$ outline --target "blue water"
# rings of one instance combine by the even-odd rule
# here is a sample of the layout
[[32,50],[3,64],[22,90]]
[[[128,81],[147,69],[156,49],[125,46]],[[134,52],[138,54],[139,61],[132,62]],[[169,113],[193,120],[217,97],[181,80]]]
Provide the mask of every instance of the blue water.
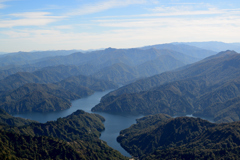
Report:
[[[72,100],[72,104],[71,108],[61,111],[45,113],[31,112],[29,113],[15,114],[12,116],[19,117],[39,121],[39,122],[44,123],[48,121],[52,121],[56,120],[61,117],[65,117],[76,111],[80,109],[92,114],[91,110],[94,106],[100,102],[101,97],[105,95],[111,91],[112,90],[107,90],[109,91],[100,92],[96,92],[92,95],[91,96],[80,99],[73,101]],[[106,121],[104,122],[105,130],[101,134],[100,140],[101,139],[105,141],[106,141],[109,146],[117,150],[123,154],[124,156],[131,157],[131,155],[123,149],[120,145],[116,140],[117,136],[118,136],[120,131],[129,127],[133,124],[136,123],[136,119],[143,117],[140,115],[135,116],[133,115],[110,114],[100,112],[102,113],[97,113],[104,117]]]

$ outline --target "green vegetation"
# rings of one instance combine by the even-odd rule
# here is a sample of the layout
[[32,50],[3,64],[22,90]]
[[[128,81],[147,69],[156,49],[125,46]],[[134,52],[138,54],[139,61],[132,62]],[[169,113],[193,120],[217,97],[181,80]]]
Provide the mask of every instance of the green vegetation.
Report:
[[[33,76],[40,78],[40,82],[37,82],[29,77],[28,83],[55,83],[71,76],[84,75],[91,76],[102,79],[112,81],[112,82],[124,84],[140,78],[149,76],[180,67],[187,64],[195,62],[204,57],[215,54],[215,52],[209,51],[194,47],[189,46],[179,47],[180,45],[171,44],[171,47],[157,49],[156,46],[147,48],[119,49],[108,48],[104,50],[94,51],[88,53],[84,53],[72,51],[66,51],[27,53],[19,53],[11,54],[1,57],[0,58],[1,65],[5,67],[0,68],[0,80],[18,72],[32,72]],[[11,83],[2,81],[0,84],[0,90],[14,89],[13,87],[17,88],[26,83],[19,82],[20,85],[14,86],[14,77],[10,77]],[[7,83],[7,86],[1,86],[1,83]],[[114,76],[116,72],[121,73]],[[190,52],[195,54],[189,55]],[[53,56],[55,52],[57,56]],[[119,64],[122,66],[115,66]],[[47,55],[48,52],[51,55]],[[58,56],[62,54],[64,56]]]
[[116,83],[128,83],[128,82],[139,78],[140,77],[147,77],[167,71],[181,67],[187,64],[177,59],[170,55],[161,55],[156,58],[157,59],[147,61],[139,65],[135,66],[131,66],[124,63],[117,63],[112,65],[108,67],[106,67],[97,72],[93,74],[93,76],[99,79],[103,79],[115,82]]
[[[174,115],[181,113],[190,113],[213,118],[217,123],[238,121],[240,116],[239,106],[240,88],[240,55],[233,51],[226,51],[197,62],[198,59],[214,54],[213,52],[184,45],[165,44],[135,49],[115,49],[111,48],[87,53],[75,53],[65,56],[48,57],[46,53],[40,60],[41,55],[28,57],[26,53],[21,53],[5,58],[0,57],[1,62],[7,61],[1,65],[5,67],[0,69],[0,107],[9,113],[34,111],[43,112],[62,110],[71,107],[70,100],[78,99],[92,94],[96,91],[102,91],[118,87],[115,83],[126,84],[142,77],[153,76],[148,78],[138,80],[106,95],[97,106],[91,110],[96,111],[147,114],[166,113],[164,114],[150,115],[137,120],[137,124],[133,125],[129,128],[122,131],[117,139],[125,149],[133,155],[141,159],[239,159],[240,131],[240,123],[216,124],[197,118],[172,118],[165,114]],[[99,139],[100,132],[104,130],[104,118],[96,114],[90,114],[80,110],[64,118],[42,124],[28,120],[13,117],[0,109],[0,144],[1,148],[0,159],[122,159],[127,159],[118,152],[109,147],[106,143]],[[183,67],[170,72],[163,72],[178,68]],[[24,64],[24,66],[10,66],[14,64],[19,65]],[[185,66],[183,65],[195,62],[197,63]]]
[[[7,111],[8,113],[25,112],[37,111],[38,112],[46,112],[60,110],[66,109],[70,107],[71,105],[70,100],[81,98],[82,96],[76,94],[59,88],[54,85],[48,84],[27,84],[17,89],[10,92],[6,92],[0,97],[1,103],[0,102],[0,107]],[[86,93],[89,93],[84,95],[85,96],[94,93],[91,91]],[[84,94],[84,90],[82,90],[83,92]]]
[[60,118],[56,121],[51,121],[43,124],[39,123],[33,123],[19,127],[2,125],[0,132],[0,147],[1,145],[0,159],[84,159],[88,160],[95,159],[107,159],[109,160],[114,159],[119,160],[117,159],[123,160],[128,158],[123,156],[117,151],[111,148],[104,142],[99,139],[100,132],[104,130],[104,126],[102,122],[105,119],[99,115],[87,113],[83,111],[79,110],[64,118]]
[[[237,108],[238,103],[232,99],[240,96],[240,83],[239,79],[240,75],[240,55],[234,52],[226,51],[213,56],[191,65],[178,70],[179,71],[166,72],[162,74],[148,78],[140,80],[116,90],[103,97],[100,103],[93,108],[92,111],[101,111],[113,113],[115,112],[141,114],[148,114],[163,113],[171,115],[175,115],[181,113],[197,113],[194,115],[200,115],[212,118],[218,122],[229,122],[238,120],[240,115],[239,109],[232,109]],[[236,102],[231,104],[231,108],[227,108],[230,106],[224,103],[230,103],[227,101]],[[213,112],[209,112],[210,109]]]
[[239,121],[240,119],[240,107],[239,109],[240,101],[240,97],[236,97],[236,98],[231,99],[223,103],[215,103],[215,104],[208,107],[203,110],[193,114],[196,116],[207,117],[213,117],[213,120],[218,123],[230,122]]
[[34,122],[36,121],[21,118],[17,117],[14,117],[10,115],[5,111],[2,109],[0,109],[0,123],[1,125],[16,126],[20,126],[27,125]]
[[64,118],[60,118],[56,121],[51,121],[43,124],[39,123],[32,123],[28,125],[19,127],[12,127],[4,130],[15,132],[16,133],[29,135],[34,136],[46,136],[58,138],[67,141],[72,141],[77,139],[92,138],[97,138],[100,136],[100,132],[104,130],[104,126],[102,122],[104,118],[98,115],[86,113],[86,112],[79,110]]
[[79,154],[69,145],[65,142],[61,140],[55,139],[48,137],[34,137],[26,135],[22,135],[10,132],[8,132],[0,130],[0,144],[1,148],[0,157],[2,160],[17,159],[17,160],[24,159],[83,159],[84,157],[85,156]]
[[108,81],[100,80],[90,77],[80,75],[78,76],[73,76],[61,81],[54,84],[44,84],[28,83],[16,89],[9,91],[3,92],[0,98],[0,107],[4,109],[9,113],[24,112],[29,112],[33,111],[40,112],[46,112],[63,110],[71,107],[70,100],[80,99],[80,98],[88,96],[94,93],[94,91],[102,91],[113,88],[117,88],[117,85],[113,83]]
[[220,160],[218,159],[225,160],[236,160],[240,158],[240,147],[234,147],[236,148],[222,149],[189,149],[177,148],[173,148],[162,150],[157,150],[153,153],[145,157],[142,157],[141,160],[152,160],[163,159],[174,160],[178,159],[185,160],[197,160],[195,159],[202,160],[208,159],[215,160]]
[[225,52],[221,52],[216,55],[212,56],[195,63],[186,66],[173,71],[167,72],[162,73],[154,76],[142,79],[122,87],[112,92],[105,96],[106,97],[113,95],[115,96],[128,93],[135,93],[148,90],[152,88],[158,87],[164,84],[176,81],[178,81],[190,78],[196,78],[202,78],[208,81],[206,82],[213,85],[215,84],[229,81],[238,78],[240,75],[239,68],[239,64],[240,58],[239,54],[233,51],[227,51]]
[[65,79],[59,82],[55,83],[57,85],[60,87],[65,88],[63,89],[68,90],[78,94],[81,94],[82,92],[80,89],[84,87],[91,90],[96,91],[102,91],[110,89],[113,89],[118,87],[118,85],[112,82],[106,80],[102,80],[94,78],[90,76],[87,76],[80,75],[76,76],[73,76]]
[[240,140],[240,122],[227,123],[223,124],[214,124],[202,119],[196,118],[182,117],[174,118],[170,118],[165,115],[158,115],[145,117],[139,120],[137,124],[133,125],[129,128],[122,131],[121,132],[118,140],[125,149],[133,155],[142,159],[211,159],[209,158],[216,159],[222,158],[225,159],[232,157],[236,159],[240,158],[239,150]]
[[[118,86],[117,85],[111,82],[97,79],[95,78],[79,75],[71,76],[71,74],[63,74],[65,73],[61,71],[64,70],[67,72],[65,67],[58,66],[60,71],[57,72],[57,71],[53,69],[49,71],[47,70],[36,71],[32,73],[26,72],[19,72],[15,74],[11,75],[0,81],[0,91],[5,92],[3,91],[8,91],[19,88],[20,87],[26,84],[30,83],[47,84],[51,83],[55,83],[59,85],[63,85],[63,83],[68,83],[69,80],[73,81],[74,80],[75,80],[75,84],[79,85],[83,87],[92,87],[91,89],[96,91],[110,89],[115,88]],[[60,86],[63,87],[65,86]]]

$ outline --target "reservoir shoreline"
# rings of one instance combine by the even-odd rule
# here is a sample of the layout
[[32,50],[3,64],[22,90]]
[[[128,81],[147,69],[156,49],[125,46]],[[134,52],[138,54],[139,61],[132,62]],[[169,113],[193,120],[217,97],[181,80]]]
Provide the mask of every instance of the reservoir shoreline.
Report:
[[93,113],[98,114],[104,117],[105,118],[105,122],[103,122],[105,127],[105,129],[101,134],[100,139],[106,142],[107,142],[108,145],[114,149],[118,150],[121,154],[127,157],[131,157],[131,155],[123,149],[116,139],[119,134],[121,130],[125,129],[136,123],[136,119],[143,117],[140,115],[130,115],[116,114],[112,114],[100,112],[92,112],[91,109],[100,102],[101,98],[108,93],[112,91],[113,90],[106,90],[108,91],[99,92],[95,92],[93,95],[76,100],[72,101],[71,100],[72,105],[71,107],[65,110],[52,112],[43,113],[37,112],[33,112],[23,113],[13,114],[14,117],[19,117],[27,119],[29,119],[37,121],[41,123],[45,123],[48,121],[53,121],[67,116],[78,110],[82,110],[89,113]]

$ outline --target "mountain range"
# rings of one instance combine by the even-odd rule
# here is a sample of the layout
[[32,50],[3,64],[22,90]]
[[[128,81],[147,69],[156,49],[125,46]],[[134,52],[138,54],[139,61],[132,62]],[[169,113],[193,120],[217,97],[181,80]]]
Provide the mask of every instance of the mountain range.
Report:
[[[183,43],[170,43],[168,44],[162,44],[147,46],[141,48],[143,49],[147,49],[152,48],[159,49],[163,49],[176,51],[182,53],[183,53],[188,56],[202,59],[214,54],[220,51],[211,51],[211,49],[205,49],[201,47],[195,47],[195,46],[190,44],[190,45]],[[198,49],[202,48],[201,49],[201,50]],[[223,51],[222,49],[221,51]]]
[[[12,113],[39,112],[52,112],[66,109],[71,107],[71,101],[92,95],[95,91],[115,90],[104,96],[99,103],[91,111],[96,112],[102,112],[128,114],[137,114],[146,115],[129,128],[121,131],[117,141],[136,159],[239,159],[240,132],[240,112],[239,108],[240,100],[240,55],[238,50],[240,45],[236,43],[206,42],[193,42],[189,43],[175,43],[155,45],[128,49],[121,49],[109,48],[84,52],[74,50],[66,51],[24,52],[13,53],[0,56],[0,145],[2,149],[0,153],[0,159],[127,159],[117,151],[111,148],[103,141],[98,138],[104,130],[103,117],[97,114],[92,114],[79,110],[66,117],[45,123],[41,123],[11,116]],[[178,117],[176,116],[190,114],[196,117],[211,119],[214,123],[198,118]]]
[[[97,78],[102,78],[106,80],[110,80],[116,83],[125,84],[127,83],[143,77],[147,77],[180,67],[190,63],[196,62],[204,57],[212,55],[216,53],[216,52],[206,50],[199,48],[186,45],[183,47],[178,47],[178,45],[171,44],[171,47],[158,49],[153,47],[144,49],[139,48],[125,49],[119,49],[109,48],[102,50],[93,51],[85,53],[77,52],[73,52],[72,54],[62,55],[56,54],[56,56],[50,56],[46,57],[35,60],[38,54],[39,53],[19,53],[13,54],[17,57],[22,55],[26,58],[28,54],[32,54],[34,60],[29,61],[29,63],[20,65],[21,61],[20,58],[18,63],[18,57],[14,60],[15,67],[10,60],[4,59],[4,57],[0,57],[0,61],[4,61],[5,65],[4,67],[0,68],[0,79],[4,79],[8,76],[18,72],[32,72],[46,68],[53,67],[57,70],[56,66],[62,67],[63,65],[67,67],[75,67],[78,73],[84,75],[89,75],[93,76]],[[115,76],[112,72],[119,72],[122,74]],[[176,48],[181,48],[181,50],[172,50],[173,46]],[[113,71],[106,74],[105,70]],[[127,66],[128,70],[124,70]],[[130,69],[132,72],[128,73]],[[127,74],[131,74],[130,75],[126,77]],[[191,56],[190,52],[193,53]]]
[[[209,107],[217,107],[216,103],[224,103],[233,98],[240,96],[239,88],[240,66],[240,55],[233,51],[226,51],[192,64],[179,69],[175,71],[167,72],[151,77],[143,79],[122,87],[110,93],[102,98],[100,103],[91,110],[93,111],[116,112],[138,114],[147,114],[164,113],[174,115],[181,113],[194,114],[202,111]],[[222,112],[220,119],[219,116],[217,122],[229,122],[234,121],[230,117],[226,118]],[[236,110],[234,119],[239,119],[238,115]],[[227,107],[221,107],[221,113],[225,108]],[[219,107],[215,109],[220,109]]]
[[[94,51],[87,53],[82,53],[78,52],[70,54],[71,51],[41,52],[32,53],[31,57],[27,57],[29,53],[15,53],[0,57],[0,61],[4,61],[5,68],[11,66],[13,61],[18,67],[24,60],[29,62],[29,64],[25,64],[20,67],[20,69],[11,68],[7,70],[1,69],[0,74],[3,77],[0,81],[0,99],[1,97],[0,107],[5,109],[9,113],[34,111],[43,112],[62,110],[71,107],[70,100],[72,100],[93,94],[94,91],[101,91],[118,87],[117,85],[112,83],[123,84],[129,83],[142,77],[147,77],[169,70],[175,69],[198,60],[199,58],[189,56],[179,52],[167,49],[161,49],[159,50],[155,48],[143,49],[134,48],[132,49],[120,49],[108,48],[104,50]],[[193,52],[197,52],[201,51],[206,54],[213,54],[213,52],[195,48],[194,48]],[[186,46],[180,51],[191,50],[191,46]],[[24,68],[31,72],[16,72],[19,70],[24,71]],[[10,61],[12,56],[16,58]],[[54,53],[59,56],[53,57]],[[95,78],[99,79],[97,83]]]
[[45,81],[43,79],[36,76],[30,73],[28,74],[20,74],[18,73],[14,75],[14,79],[7,79],[5,85],[3,85],[4,91],[0,97],[0,107],[7,111],[8,113],[31,112],[31,111],[44,112],[57,111],[69,108],[72,106],[70,100],[80,99],[80,98],[88,96],[92,94],[96,91],[102,91],[110,89],[117,88],[118,86],[111,82],[106,81],[80,75],[78,76],[73,76],[56,83],[38,84]]
[[75,52],[77,52],[77,50],[61,50],[57,51],[44,51],[26,52],[20,52],[4,54],[0,56],[0,60],[1,64],[0,67],[7,68],[11,67],[12,66],[16,66],[29,64],[44,60],[46,58],[48,58],[58,56],[65,56]]
[[[204,49],[209,50],[215,51],[216,52],[220,52],[226,50],[234,50],[239,53],[240,51],[240,43],[227,43],[216,41],[212,41],[208,42],[185,42],[182,44],[186,44],[192,46],[193,46]],[[173,44],[177,44],[179,43],[175,43]]]

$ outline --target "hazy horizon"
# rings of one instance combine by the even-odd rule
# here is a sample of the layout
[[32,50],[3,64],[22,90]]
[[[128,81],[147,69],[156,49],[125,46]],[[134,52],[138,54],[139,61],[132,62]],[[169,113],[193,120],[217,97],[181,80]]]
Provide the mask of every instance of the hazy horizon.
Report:
[[220,2],[215,0],[210,2],[205,0],[196,3],[188,0],[174,0],[170,1],[148,0],[96,0],[89,2],[74,0],[68,1],[56,0],[48,1],[44,0],[40,1],[20,0],[16,1],[12,0],[0,0],[0,9],[1,13],[0,26],[0,52],[10,53],[11,52],[41,50],[39,51],[52,50],[66,50],[79,49],[83,50],[105,48],[111,47],[114,48],[132,48],[150,45],[177,42],[195,42],[218,41],[228,43],[239,42],[239,29],[240,25],[239,20],[240,6],[238,2],[232,0],[224,2]]

